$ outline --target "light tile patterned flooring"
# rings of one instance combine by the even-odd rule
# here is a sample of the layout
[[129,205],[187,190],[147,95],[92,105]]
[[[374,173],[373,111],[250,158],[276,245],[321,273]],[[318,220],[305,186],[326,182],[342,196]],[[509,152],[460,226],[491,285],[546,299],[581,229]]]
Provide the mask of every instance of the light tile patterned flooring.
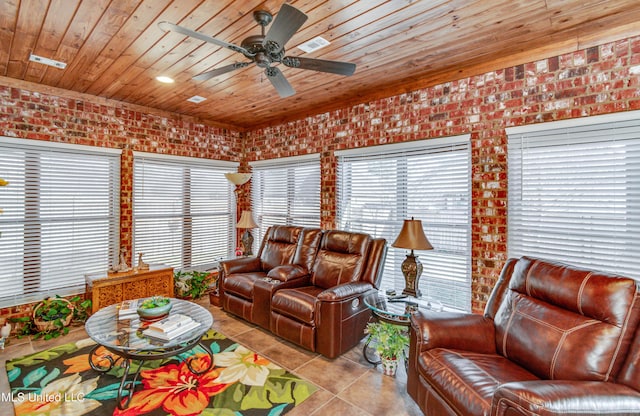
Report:
[[[412,416],[423,415],[419,408],[406,392],[406,375],[403,364],[399,366],[398,373],[395,378],[383,375],[380,368],[367,363],[362,356],[362,345],[357,346],[342,356],[332,360],[298,347],[273,335],[266,331],[224,312],[219,308],[210,305],[206,297],[199,303],[210,310],[214,318],[213,328],[301,377],[314,383],[320,389],[304,402],[286,415],[293,416],[315,416],[334,415],[351,416],[383,415],[396,416]],[[13,415],[13,406],[4,400],[8,397],[9,389],[4,365],[6,360],[87,337],[83,327],[73,328],[68,335],[52,341],[32,341],[26,338],[20,339],[11,338],[8,346],[0,354],[0,362],[2,366],[0,373],[0,400],[0,416]]]

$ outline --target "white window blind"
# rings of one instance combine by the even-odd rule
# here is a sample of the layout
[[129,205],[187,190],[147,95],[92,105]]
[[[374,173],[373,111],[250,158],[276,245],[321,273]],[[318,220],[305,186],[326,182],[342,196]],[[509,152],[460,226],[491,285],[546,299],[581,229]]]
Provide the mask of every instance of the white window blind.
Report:
[[203,159],[164,156],[135,152],[134,157],[134,201],[133,205],[134,235],[133,242],[134,254],[142,252],[147,263],[160,263],[183,269],[206,269],[214,267],[216,262],[231,255],[233,249],[235,209],[235,199],[231,183],[225,178],[224,173],[236,169],[236,163]]
[[415,252],[424,266],[420,287],[423,297],[439,300],[444,306],[467,311],[471,309],[471,273],[470,150],[469,135],[336,152],[338,156],[338,215],[339,227],[347,230],[364,232],[387,239],[389,246],[381,287],[385,289],[393,288],[400,293],[405,284],[400,265],[409,251],[391,247],[401,229],[404,219],[414,218],[422,220],[425,233],[435,250]]
[[510,257],[529,255],[612,272],[640,279],[640,111],[601,116],[508,129],[509,192],[508,197],[508,253]]
[[65,296],[85,292],[85,274],[105,271],[117,257],[119,238],[120,151],[116,150],[5,138],[0,138],[0,176],[10,184],[0,188],[0,208],[4,211],[0,216],[0,306],[4,307],[37,301],[52,295]]
[[252,232],[256,240],[255,247],[260,247],[262,236],[271,225],[292,225],[310,227],[320,227],[320,163],[319,154],[305,156],[275,159],[250,163],[253,172],[251,181],[252,205],[252,210],[259,228]]

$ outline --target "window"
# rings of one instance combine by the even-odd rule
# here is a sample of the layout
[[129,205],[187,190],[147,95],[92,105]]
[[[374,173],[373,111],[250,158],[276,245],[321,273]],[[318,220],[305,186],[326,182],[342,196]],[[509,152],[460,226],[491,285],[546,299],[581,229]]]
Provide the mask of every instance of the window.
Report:
[[0,208],[4,211],[0,218],[0,306],[4,307],[37,301],[45,297],[55,295],[65,296],[85,292],[85,274],[105,271],[117,258],[119,239],[119,223],[120,151],[118,150],[17,139],[0,138],[0,176],[10,184],[0,189]]
[[[376,237],[384,237],[390,246],[399,233],[404,219],[414,218],[422,220],[425,233],[435,250],[416,252],[425,268],[419,283],[423,297],[438,300],[448,307],[469,311],[471,307],[471,268],[470,154],[469,135],[463,136],[349,150],[336,152],[338,159],[338,219],[340,228],[352,231],[366,232]],[[404,288],[404,278],[401,271],[401,265],[407,251],[389,246],[381,287],[385,289],[393,288],[399,292]]]
[[237,163],[192,158],[165,156],[135,152],[134,157],[134,199],[133,208],[134,236],[133,241],[134,253],[143,252],[146,263],[160,263],[183,269],[206,269],[214,267],[218,260],[228,257],[232,252],[234,239],[235,200],[231,183],[224,177],[224,173],[236,168]]
[[508,196],[508,253],[511,258],[528,255],[616,273],[640,279],[640,111],[539,124],[507,129],[508,139],[509,183]]
[[292,225],[310,227],[320,227],[320,161],[318,153],[306,156],[276,159],[250,163],[253,172],[251,184],[252,188],[252,210],[255,218],[260,228],[253,233],[256,238],[256,247],[260,246],[262,236],[271,225]]

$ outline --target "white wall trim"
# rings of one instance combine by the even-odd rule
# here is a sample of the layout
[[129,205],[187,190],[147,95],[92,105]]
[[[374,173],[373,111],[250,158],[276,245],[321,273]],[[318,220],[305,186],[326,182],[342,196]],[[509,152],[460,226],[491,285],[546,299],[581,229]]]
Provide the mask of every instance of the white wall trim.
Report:
[[640,110],[635,110],[592,116],[575,118],[564,120],[524,125],[523,126],[507,127],[506,130],[507,135],[512,135],[549,130],[577,127],[582,127],[590,125],[611,123],[631,120],[640,119]]
[[289,164],[293,164],[301,162],[314,161],[320,161],[320,153],[314,153],[312,154],[302,155],[289,157],[270,159],[255,161],[250,161],[249,164],[252,167],[263,167],[273,165]]
[[5,145],[22,148],[27,147],[40,148],[38,149],[49,148],[53,149],[79,151],[86,153],[95,153],[119,155],[123,152],[121,149],[74,144],[54,142],[48,141],[0,136],[0,145]]
[[239,167],[239,162],[226,161],[204,158],[197,158],[193,157],[179,156],[147,152],[133,151],[134,158],[140,158],[152,160],[161,160],[169,162],[200,164],[209,166],[224,167],[232,169]]
[[470,140],[471,134],[464,134],[460,135],[436,138],[430,139],[425,139],[407,142],[388,144],[341,150],[334,151],[335,156],[351,156],[369,154],[376,154],[409,150],[417,148],[433,147],[450,145],[454,145],[471,141]]

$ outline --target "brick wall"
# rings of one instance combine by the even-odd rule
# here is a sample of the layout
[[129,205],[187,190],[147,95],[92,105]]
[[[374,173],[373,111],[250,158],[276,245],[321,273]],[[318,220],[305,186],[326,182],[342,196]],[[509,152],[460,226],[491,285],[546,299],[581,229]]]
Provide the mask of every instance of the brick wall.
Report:
[[629,110],[640,109],[640,37],[637,37],[462,79],[404,94],[249,132],[246,141],[246,153],[257,160],[321,152],[322,181],[321,188],[322,227],[331,229],[336,223],[336,165],[335,150],[472,133],[472,307],[475,312],[481,312],[498,277],[507,255],[507,156],[505,127]]
[[[242,136],[238,131],[207,124],[191,118],[128,105],[120,102],[62,90],[46,88],[47,92],[40,91],[45,87],[3,78],[0,82],[0,136],[122,149],[121,166],[121,246],[126,249],[127,258],[132,258],[133,151],[139,151],[193,157],[241,161],[243,147]],[[0,314],[3,318],[28,315],[31,305],[22,305],[0,310]]]
[[[200,121],[61,90],[42,92],[37,85],[21,83],[19,87],[6,78],[0,79],[0,135],[33,139],[122,148],[122,245],[131,250],[132,151],[145,151],[187,156],[242,161],[240,171],[247,171],[249,159],[243,158],[243,150],[254,159],[266,159],[321,152],[321,221],[324,228],[335,228],[336,204],[336,165],[335,150],[472,133],[472,205],[473,311],[481,311],[506,259],[507,220],[506,215],[507,176],[505,127],[577,117],[640,109],[640,37],[605,44],[573,53],[503,69],[279,125],[243,133],[206,124]],[[249,206],[249,183],[239,196],[239,212]]]

